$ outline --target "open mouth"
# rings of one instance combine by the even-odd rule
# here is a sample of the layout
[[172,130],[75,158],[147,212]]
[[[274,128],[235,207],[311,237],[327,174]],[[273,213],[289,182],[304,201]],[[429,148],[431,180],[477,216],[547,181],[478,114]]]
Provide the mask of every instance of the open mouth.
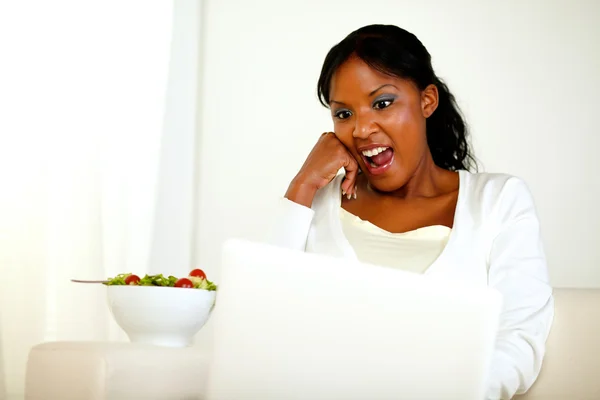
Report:
[[361,151],[361,154],[366,165],[370,173],[375,174],[384,172],[391,164],[393,160],[394,156],[394,152],[392,148],[383,146]]

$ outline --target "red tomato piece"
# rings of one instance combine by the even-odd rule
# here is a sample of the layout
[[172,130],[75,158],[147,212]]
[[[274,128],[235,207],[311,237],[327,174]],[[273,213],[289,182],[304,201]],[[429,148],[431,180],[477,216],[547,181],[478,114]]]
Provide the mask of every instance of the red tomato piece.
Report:
[[130,275],[128,275],[125,279],[125,284],[128,285],[138,285],[140,281],[140,277],[136,275],[132,274]]
[[195,269],[190,272],[189,276],[198,277],[202,279],[206,279],[206,274],[200,269]]
[[175,283],[175,287],[188,288],[193,288],[193,282],[186,278],[182,278],[176,281],[178,282]]

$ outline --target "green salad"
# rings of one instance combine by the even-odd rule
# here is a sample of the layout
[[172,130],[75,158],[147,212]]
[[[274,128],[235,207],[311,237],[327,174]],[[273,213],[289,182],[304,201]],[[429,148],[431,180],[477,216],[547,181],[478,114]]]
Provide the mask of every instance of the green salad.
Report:
[[119,285],[128,286],[160,286],[165,287],[192,288],[213,291],[217,291],[217,285],[206,278],[206,274],[201,269],[194,269],[186,278],[178,278],[174,276],[165,277],[163,274],[151,275],[146,274],[143,278],[131,273],[125,273],[117,275],[113,278],[109,278],[105,284],[111,286]]

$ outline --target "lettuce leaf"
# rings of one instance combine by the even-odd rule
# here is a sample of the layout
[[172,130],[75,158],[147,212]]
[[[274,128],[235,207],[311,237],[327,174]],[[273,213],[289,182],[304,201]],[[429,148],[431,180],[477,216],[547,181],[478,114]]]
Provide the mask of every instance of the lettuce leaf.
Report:
[[[163,274],[151,275],[146,274],[137,285],[142,286],[151,286],[174,287],[178,279],[177,277],[173,276],[164,277]],[[192,281],[194,288],[212,291],[217,290],[217,285],[207,279],[203,279],[192,277],[186,277]],[[118,274],[113,278],[109,278],[106,285],[126,285],[125,280],[131,273]]]

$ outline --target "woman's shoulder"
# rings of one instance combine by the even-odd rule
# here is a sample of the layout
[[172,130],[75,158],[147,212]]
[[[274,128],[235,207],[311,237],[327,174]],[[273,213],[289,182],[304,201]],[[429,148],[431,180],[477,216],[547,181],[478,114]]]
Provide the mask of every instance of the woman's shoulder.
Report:
[[460,173],[465,177],[466,183],[466,192],[464,200],[470,205],[471,210],[479,209],[482,212],[483,216],[494,217],[501,219],[510,219],[529,214],[535,215],[535,209],[533,197],[527,183],[521,178],[513,175],[501,173],[474,173],[463,171]]
[[508,196],[529,194],[529,189],[527,183],[521,178],[517,176],[504,173],[496,173],[482,172],[474,173],[466,171],[460,171],[467,179],[467,183],[470,192],[494,198],[501,196]]

